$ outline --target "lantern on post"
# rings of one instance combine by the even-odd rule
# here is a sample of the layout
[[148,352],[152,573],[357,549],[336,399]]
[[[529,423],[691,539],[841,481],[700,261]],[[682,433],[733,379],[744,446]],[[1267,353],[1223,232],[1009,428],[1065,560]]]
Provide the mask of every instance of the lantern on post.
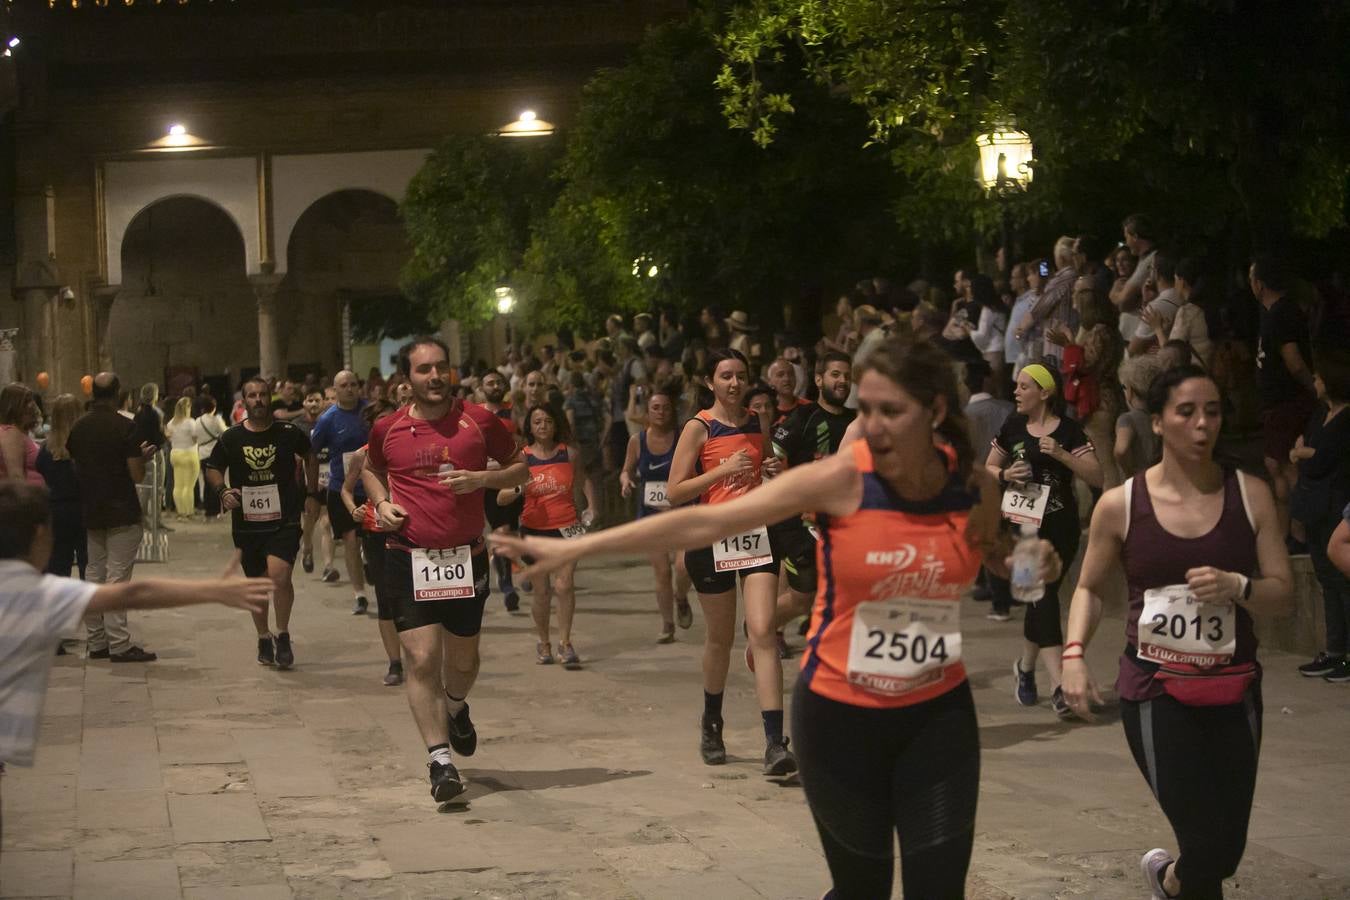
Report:
[[1030,135],[1007,126],[1002,126],[977,137],[976,141],[980,155],[980,181],[985,190],[993,195],[1000,204],[1001,245],[1005,267],[1009,262],[1009,219],[1008,200],[1012,193],[1024,190],[1032,180],[1033,147]]

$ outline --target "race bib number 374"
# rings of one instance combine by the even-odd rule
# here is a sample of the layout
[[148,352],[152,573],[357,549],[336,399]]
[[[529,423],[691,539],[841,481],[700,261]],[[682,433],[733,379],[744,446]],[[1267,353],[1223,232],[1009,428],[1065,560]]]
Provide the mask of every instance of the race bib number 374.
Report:
[[1027,524],[1039,529],[1048,506],[1049,490],[1044,484],[1031,483],[1019,488],[1010,486],[1004,491],[1001,507],[1003,516],[1014,523]]

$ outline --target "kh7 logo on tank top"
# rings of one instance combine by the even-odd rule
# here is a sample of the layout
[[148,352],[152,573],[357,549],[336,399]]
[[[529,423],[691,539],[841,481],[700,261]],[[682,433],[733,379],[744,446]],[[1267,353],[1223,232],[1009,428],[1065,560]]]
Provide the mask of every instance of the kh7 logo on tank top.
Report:
[[[745,493],[753,487],[758,473],[755,468],[741,472],[732,474],[723,479],[721,483],[727,491],[738,494]],[[718,466],[726,463],[735,453],[718,459]]]
[[872,600],[884,600],[899,596],[913,596],[933,598],[959,597],[964,591],[965,584],[945,581],[946,563],[928,547],[921,558],[918,549],[910,544],[900,544],[894,550],[870,551],[865,556],[866,566],[888,568],[888,572],[874,581],[870,592]]

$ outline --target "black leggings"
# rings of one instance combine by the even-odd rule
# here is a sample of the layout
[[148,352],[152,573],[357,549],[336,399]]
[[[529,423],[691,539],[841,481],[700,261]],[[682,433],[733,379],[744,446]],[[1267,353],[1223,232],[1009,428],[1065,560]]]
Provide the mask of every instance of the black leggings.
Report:
[[[1025,604],[1024,623],[1024,638],[1040,648],[1060,646],[1064,643],[1059,593],[1064,576],[1059,580],[1047,583],[1041,601]],[[1045,518],[1038,535],[1052,544],[1062,561],[1062,571],[1066,576],[1078,551],[1081,539],[1081,532],[1076,506],[1068,513],[1062,512]],[[1011,589],[1008,582],[991,575],[997,600],[1005,595],[1011,601]]]
[[978,790],[980,761],[978,727],[968,682],[931,701],[896,709],[871,709],[825,699],[799,681],[793,695],[793,732],[804,790],[826,854],[837,900],[872,900],[891,897],[895,834],[899,835],[904,896],[929,900],[962,897],[972,850]]
[[385,552],[386,534],[361,530],[358,532],[362,546],[365,564],[364,572],[367,583],[373,587],[376,596],[378,620],[391,621],[395,618],[394,606],[386,598],[387,592],[384,587]]
[[1174,871],[1182,886],[1180,897],[1186,900],[1222,900],[1222,881],[1235,873],[1243,854],[1255,785],[1262,725],[1262,705],[1259,685],[1252,688],[1243,704],[1209,707],[1185,706],[1168,695],[1144,702],[1121,700],[1122,719],[1131,751],[1173,829],[1179,848]]

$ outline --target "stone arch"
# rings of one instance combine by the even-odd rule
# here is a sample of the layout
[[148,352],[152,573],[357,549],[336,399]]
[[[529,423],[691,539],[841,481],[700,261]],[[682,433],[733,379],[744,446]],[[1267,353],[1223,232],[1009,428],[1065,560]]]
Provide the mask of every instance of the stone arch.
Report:
[[209,198],[188,194],[175,194],[146,205],[126,226],[119,242],[120,255],[116,261],[122,282],[116,301],[109,309],[108,345],[116,350],[111,362],[129,386],[149,381],[164,383],[173,371],[194,371],[198,377],[221,376],[258,360],[257,303],[247,270],[244,232],[231,212]]
[[244,268],[247,275],[261,272],[261,238],[258,213],[257,160],[250,157],[208,159],[181,159],[106,163],[104,176],[105,248],[108,284],[122,284],[123,245],[129,226],[143,213],[161,201],[178,197],[196,198],[220,208],[233,223],[242,239]]
[[281,155],[272,158],[271,165],[273,231],[277,250],[276,272],[285,272],[288,265],[288,250],[293,233],[302,216],[323,198],[344,191],[358,191],[381,195],[397,204],[404,196],[408,183],[421,167],[428,154],[426,149],[325,154]]

